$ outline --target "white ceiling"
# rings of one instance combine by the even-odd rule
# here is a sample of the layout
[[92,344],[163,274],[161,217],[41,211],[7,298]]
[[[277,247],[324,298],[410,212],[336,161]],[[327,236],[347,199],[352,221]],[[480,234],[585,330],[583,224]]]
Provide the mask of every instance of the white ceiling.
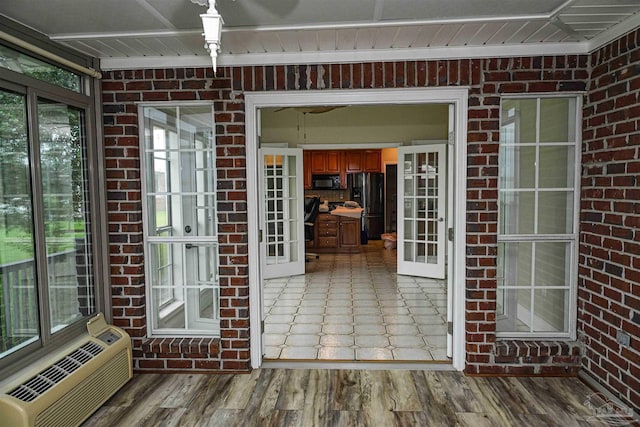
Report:
[[[402,60],[543,54],[570,54],[587,53],[620,35],[640,26],[640,0],[218,0],[217,7],[224,19],[221,51],[218,60],[219,65],[237,65]],[[0,14],[33,28],[53,39],[101,60],[103,69],[120,69],[162,66],[201,66],[211,64],[204,46],[200,15],[208,9],[189,0],[1,0]]]

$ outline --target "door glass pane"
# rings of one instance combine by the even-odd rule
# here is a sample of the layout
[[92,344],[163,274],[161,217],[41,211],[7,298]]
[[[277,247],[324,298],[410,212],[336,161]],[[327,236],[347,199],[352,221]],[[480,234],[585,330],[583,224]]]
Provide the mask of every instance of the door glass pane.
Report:
[[443,278],[445,273],[445,238],[446,186],[446,146],[436,144],[428,146],[407,148],[408,152],[402,153],[403,165],[402,175],[398,177],[403,196],[399,201],[399,206],[402,220],[400,230],[403,243],[399,243],[399,269],[407,274],[421,275],[425,277],[438,277]]
[[37,339],[39,335],[39,322],[37,301],[32,209],[25,97],[20,95],[0,90],[0,333],[0,358]]
[[301,220],[298,214],[297,186],[299,180],[296,169],[296,156],[268,154],[264,154],[263,162],[264,190],[264,207],[266,250],[266,265],[273,265],[289,263],[298,260],[298,248],[304,240],[304,236],[298,236],[298,225]]
[[44,100],[38,100],[38,113],[41,168],[42,172],[43,206],[49,287],[49,299],[51,315],[51,328],[53,332],[82,317],[93,313],[95,304],[93,292],[91,244],[91,225],[89,216],[88,183],[86,165],[86,153],[84,149],[85,131],[85,119],[83,111],[65,105]]

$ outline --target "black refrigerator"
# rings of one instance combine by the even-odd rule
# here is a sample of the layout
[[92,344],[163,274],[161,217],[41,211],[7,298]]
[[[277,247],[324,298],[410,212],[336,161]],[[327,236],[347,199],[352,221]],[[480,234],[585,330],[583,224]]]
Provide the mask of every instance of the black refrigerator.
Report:
[[363,229],[362,238],[362,243],[365,244],[367,239],[380,239],[382,233],[384,233],[384,173],[365,172],[347,174],[347,183],[350,199],[359,203],[364,210],[363,212],[362,225]]

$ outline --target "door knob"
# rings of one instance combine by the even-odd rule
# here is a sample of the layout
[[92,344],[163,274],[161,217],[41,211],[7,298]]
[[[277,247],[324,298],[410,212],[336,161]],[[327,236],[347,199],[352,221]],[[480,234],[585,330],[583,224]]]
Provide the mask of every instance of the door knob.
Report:
[[191,230],[191,226],[188,225],[184,227],[185,234],[186,233],[190,233],[192,229]]

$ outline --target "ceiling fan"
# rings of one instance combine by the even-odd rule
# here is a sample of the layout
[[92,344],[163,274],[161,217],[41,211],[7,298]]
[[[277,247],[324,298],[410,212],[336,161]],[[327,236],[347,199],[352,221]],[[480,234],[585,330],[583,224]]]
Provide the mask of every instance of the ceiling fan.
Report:
[[314,107],[283,107],[275,110],[275,112],[280,112],[289,109],[293,109],[300,113],[307,114],[319,114],[326,113],[346,106],[316,106]]

